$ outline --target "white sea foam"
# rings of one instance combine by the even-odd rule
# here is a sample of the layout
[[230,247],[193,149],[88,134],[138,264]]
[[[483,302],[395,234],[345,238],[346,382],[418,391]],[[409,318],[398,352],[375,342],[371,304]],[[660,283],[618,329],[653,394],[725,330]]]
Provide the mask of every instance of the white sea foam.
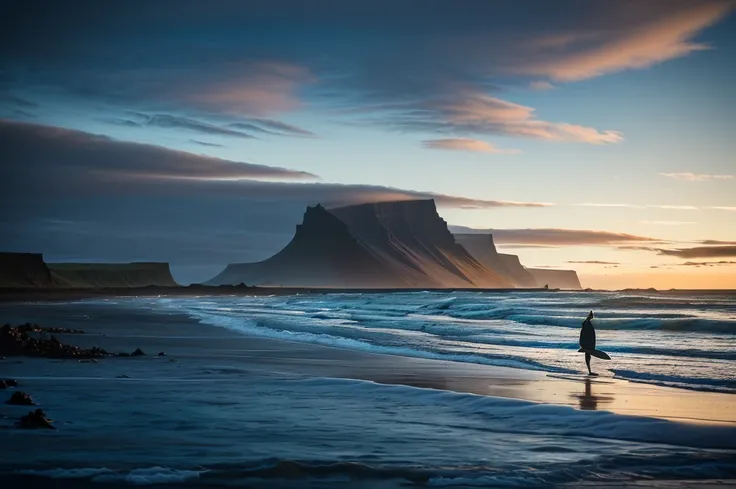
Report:
[[228,328],[243,333],[362,351],[568,373],[579,372],[586,368],[578,351],[578,327],[588,310],[595,309],[598,316],[593,320],[598,332],[598,348],[611,354],[612,362],[596,362],[598,371],[610,368],[626,378],[655,384],[674,385],[696,389],[736,392],[736,369],[732,369],[736,348],[736,294],[675,296],[651,294],[644,296],[596,293],[484,293],[456,292],[451,294],[428,292],[373,294],[347,293],[268,297],[218,297],[203,301],[187,299],[143,299],[140,305],[187,313],[204,323]]
[[25,475],[30,475],[55,479],[87,479],[99,483],[124,483],[134,485],[149,485],[178,483],[196,479],[206,471],[180,470],[163,467],[138,468],[128,471],[117,471],[104,467],[99,468],[59,468],[36,470],[23,470],[16,472]]
[[567,406],[543,404],[518,400],[399,385],[388,385],[359,380],[326,378],[293,381],[308,384],[310,388],[337,389],[346,394],[374,397],[379,395],[383,398],[392,397],[398,402],[407,402],[419,405],[444,407],[465,416],[474,416],[484,421],[483,430],[525,434],[543,434],[623,440],[689,447],[723,449],[736,449],[736,426],[697,425],[653,418],[616,414],[605,411],[581,411]]
[[151,467],[149,468],[138,468],[126,473],[109,473],[98,475],[92,479],[93,482],[106,483],[122,482],[134,485],[143,485],[166,484],[185,482],[191,480],[198,479],[203,471],[185,470],[177,470],[164,467]]

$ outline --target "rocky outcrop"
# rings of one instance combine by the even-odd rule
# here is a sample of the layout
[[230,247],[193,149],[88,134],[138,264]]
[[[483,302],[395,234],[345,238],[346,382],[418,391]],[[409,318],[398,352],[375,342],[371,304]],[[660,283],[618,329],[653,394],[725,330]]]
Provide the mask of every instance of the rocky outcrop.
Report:
[[578,290],[582,289],[577,273],[573,270],[562,270],[550,269],[528,268],[527,270],[533,275],[537,282],[541,287],[548,286],[549,288],[573,290]]
[[327,210],[323,206],[309,207],[291,242],[277,254],[262,262],[246,264],[231,264],[208,284],[215,285],[246,283],[264,286],[330,287],[339,288],[437,288],[510,287],[509,283],[496,273],[479,262],[457,243],[438,214],[432,200],[364,204]]
[[20,418],[16,425],[18,428],[29,429],[50,429],[55,430],[56,428],[52,425],[52,421],[46,417],[46,413],[41,409],[36,409],[35,411],[31,411],[26,415]]
[[20,391],[15,391],[11,396],[6,402],[6,404],[13,405],[18,405],[31,406],[36,404],[28,394],[24,392]]
[[[62,359],[84,359],[104,357],[111,355],[101,348],[95,347],[88,349],[61,343],[53,334],[46,338],[36,334],[35,330],[29,332],[24,326],[14,327],[5,324],[0,330],[0,354],[9,356],[18,355]],[[48,333],[41,333],[45,336]]]

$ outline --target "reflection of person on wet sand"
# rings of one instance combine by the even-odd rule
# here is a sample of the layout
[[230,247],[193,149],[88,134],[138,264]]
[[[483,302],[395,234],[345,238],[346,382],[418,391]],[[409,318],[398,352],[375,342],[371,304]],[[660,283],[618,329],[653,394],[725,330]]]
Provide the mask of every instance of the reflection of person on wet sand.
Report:
[[[579,405],[579,409],[584,410],[597,410],[600,404],[604,405],[613,402],[613,397],[605,395],[606,393],[605,389],[606,383],[589,377],[584,379],[584,392],[580,394],[573,394],[572,397],[577,398]],[[593,386],[595,383],[597,394],[593,394]],[[607,393],[612,393],[612,390]]]
[[[579,343],[580,347],[586,350],[595,350],[596,346],[596,336],[594,328],[591,321],[594,316],[593,311],[590,311],[582,326],[579,339]],[[585,354],[585,361],[590,375],[598,375],[591,371],[590,360],[591,362],[591,354],[587,352]]]
[[588,377],[585,381],[585,390],[584,394],[579,396],[579,406],[581,410],[597,410],[598,401],[597,397],[593,396],[591,386],[591,381]]

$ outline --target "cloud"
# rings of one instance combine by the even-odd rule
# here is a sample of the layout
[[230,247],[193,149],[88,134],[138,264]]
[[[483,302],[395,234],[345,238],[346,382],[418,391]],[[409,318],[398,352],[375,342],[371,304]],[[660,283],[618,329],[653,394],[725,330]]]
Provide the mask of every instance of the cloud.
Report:
[[601,131],[594,128],[562,122],[550,122],[538,119],[533,108],[491,96],[474,89],[450,89],[444,94],[414,102],[365,107],[365,112],[372,114],[366,121],[383,127],[392,127],[401,131],[422,132],[433,132],[455,134],[475,134],[498,135],[562,142],[573,142],[593,144],[608,144],[621,142],[624,138],[620,132],[611,130]]
[[671,210],[698,210],[698,207],[689,205],[661,205],[649,204],[645,205],[622,203],[580,203],[575,206],[588,207],[615,208],[648,209],[646,208],[651,208]]
[[423,146],[427,148],[459,151],[480,152],[496,154],[517,154],[520,150],[510,149],[505,149],[497,148],[492,144],[484,141],[465,138],[446,138],[440,139],[426,140],[422,142]]
[[502,245],[549,246],[616,246],[628,243],[650,243],[662,242],[659,239],[622,233],[616,233],[604,231],[545,228],[531,229],[477,229],[460,226],[450,226],[452,233],[465,233],[492,234],[495,243]]
[[294,136],[313,137],[317,135],[312,132],[294,125],[289,124],[279,121],[267,119],[247,119],[246,122],[237,122],[229,124],[229,127],[259,132],[273,135],[286,136]]
[[736,212],[736,206],[713,206],[708,208],[712,209],[728,211],[732,211]]
[[736,246],[707,246],[705,247],[698,247],[674,249],[657,249],[658,254],[668,256],[672,256],[682,258],[704,258],[727,257],[731,257],[736,256]]
[[[309,131],[279,125],[276,116],[301,111],[342,115],[342,122],[362,122],[390,129],[454,138],[496,135],[593,144],[609,144],[623,142],[623,135],[614,128],[598,128],[564,120],[547,120],[530,107],[499,97],[507,86],[549,89],[554,84],[584,79],[623,70],[643,68],[709,48],[696,37],[731,11],[734,2],[681,0],[638,2],[600,2],[582,6],[576,1],[555,2],[555,7],[517,2],[499,6],[491,2],[474,2],[459,8],[451,2],[432,2],[432,8],[417,8],[415,2],[315,2],[308,8],[293,0],[265,2],[225,2],[216,8],[191,2],[173,12],[165,2],[153,1],[128,11],[120,0],[111,0],[103,5],[91,0],[77,0],[78,10],[86,12],[84,20],[58,5],[41,9],[22,4],[0,19],[0,48],[8,90],[64,94],[81,104],[108,104],[145,111],[165,111],[197,118],[201,114],[229,118],[228,123],[254,124],[264,131],[310,137]],[[243,126],[245,133],[261,131]],[[356,120],[356,110],[365,116]]]
[[9,93],[0,92],[0,105],[23,109],[35,109],[39,107],[38,104],[14,95]]
[[113,182],[123,179],[175,179],[240,179],[244,178],[305,179],[316,178],[315,175],[305,172],[191,154],[158,146],[114,140],[106,137],[68,129],[0,120],[0,147],[3,147],[5,161],[3,167],[8,173],[5,178],[10,181],[24,177],[41,182],[46,181],[49,186],[62,185],[64,180],[76,180],[76,183],[108,181]]
[[648,206],[646,207],[655,208],[665,209],[676,210],[698,210],[698,207],[689,205],[655,205],[653,206]]
[[574,264],[588,264],[607,265],[620,265],[620,263],[618,262],[599,261],[593,260],[589,260],[587,261],[568,261],[565,263]]
[[246,131],[279,136],[290,136],[315,137],[314,133],[297,126],[270,119],[247,119],[243,121],[229,123],[226,127],[221,126],[187,117],[165,114],[147,114],[136,112],[128,112],[133,119],[117,118],[100,119],[108,123],[132,127],[157,127],[173,129],[182,129],[208,135],[227,136],[248,139],[253,139],[257,137]]
[[[496,135],[593,144],[613,144],[624,140],[617,128],[598,128],[566,120],[549,120],[531,108],[500,96],[507,87],[549,88],[551,82],[575,80],[630,68],[640,68],[705,48],[693,37],[729,13],[730,3],[681,1],[635,3],[605,2],[582,8],[576,1],[557,2],[554,8],[534,6],[535,16],[525,2],[500,6],[475,1],[461,9],[451,3],[432,2],[432,8],[417,8],[414,2],[316,2],[307,9],[298,2],[286,0],[249,3],[227,2],[215,8],[190,2],[175,12],[156,0],[127,13],[119,0],[111,0],[103,6],[89,0],[78,0],[79,9],[88,13],[83,21],[60,7],[42,9],[20,6],[2,19],[4,72],[12,89],[66,94],[83,104],[101,103],[188,115],[214,115],[247,124],[256,119],[271,121],[284,114],[305,111],[315,114],[340,114],[343,122],[357,122],[354,110],[363,111],[365,122],[394,130],[434,133],[439,137],[474,137]],[[260,129],[306,136],[305,132],[267,126],[261,120]]]
[[439,207],[482,209],[514,207],[523,208],[540,208],[552,205],[547,203],[476,199],[431,192],[405,190],[383,186],[318,183],[293,183],[254,181],[252,179],[313,179],[318,177],[307,172],[226,160],[143,144],[120,141],[79,131],[0,120],[0,146],[4,148],[7,163],[0,174],[8,195],[22,188],[42,187],[51,196],[82,196],[86,193],[97,196],[108,192],[156,195],[238,197],[246,196],[255,199],[298,201],[304,203],[321,203],[331,206],[370,202],[424,199],[434,199]]
[[172,129],[182,129],[208,135],[213,135],[233,137],[248,139],[254,139],[255,137],[247,133],[219,126],[189,118],[167,114],[154,114],[150,115],[141,113],[131,113],[135,120],[117,118],[109,119],[105,122],[132,127],[158,127]]
[[724,174],[698,174],[687,172],[682,172],[680,173],[660,173],[660,175],[679,180],[695,182],[709,181],[714,180],[731,180],[736,178],[736,175]]
[[189,142],[203,146],[212,147],[224,147],[226,146],[220,144],[203,141],[195,140],[190,138]]
[[39,106],[35,103],[2,90],[2,85],[1,72],[0,74],[0,117],[8,117],[25,119],[34,118]]
[[547,81],[534,81],[529,84],[529,86],[532,90],[539,91],[544,91],[551,90],[557,88],[556,86],[551,83]]
[[549,77],[561,82],[582,80],[629,69],[644,68],[698,51],[709,49],[709,45],[693,41],[695,36],[730,13],[734,4],[729,1],[702,1],[698,2],[649,2],[611,3],[608,9],[599,9],[594,17],[577,29],[564,29],[532,39],[515,66],[516,71],[526,74]]
[[683,263],[679,264],[679,266],[709,267],[718,266],[736,265],[736,261],[719,261],[699,262],[695,262],[690,261]]
[[707,245],[736,245],[736,241],[731,241],[711,240],[704,240],[700,242],[700,244]]
[[650,225],[657,225],[672,226],[691,225],[696,224],[695,222],[681,221],[656,221],[644,220],[639,223]]
[[212,79],[198,87],[178,86],[169,96],[191,103],[195,106],[224,113],[253,115],[263,117],[271,114],[294,111],[302,106],[302,102],[297,93],[301,85],[315,82],[316,78],[307,67],[294,63],[270,60],[246,63],[240,68],[231,69],[228,79]]

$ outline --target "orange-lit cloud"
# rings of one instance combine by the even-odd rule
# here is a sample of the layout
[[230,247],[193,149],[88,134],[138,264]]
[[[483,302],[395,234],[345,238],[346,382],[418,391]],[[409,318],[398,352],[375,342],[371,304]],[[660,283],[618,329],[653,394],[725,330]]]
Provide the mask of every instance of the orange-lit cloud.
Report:
[[443,95],[410,103],[384,104],[364,108],[361,112],[385,112],[385,117],[379,119],[375,122],[384,127],[394,127],[402,130],[462,134],[490,134],[555,141],[601,144],[617,143],[623,141],[623,136],[620,132],[612,130],[600,130],[590,127],[562,122],[551,122],[537,118],[534,108],[497,98],[473,88],[452,86],[448,86]]
[[589,25],[575,32],[562,32],[533,39],[526,47],[525,55],[535,58],[531,61],[520,60],[516,68],[517,72],[539,76],[546,76],[558,81],[577,81],[624,70],[647,67],[697,51],[709,49],[709,45],[693,41],[694,37],[704,29],[727,15],[735,7],[732,1],[699,1],[683,3],[666,4],[669,8],[651,15],[656,9],[648,10],[649,2],[641,2],[616,5],[606,14],[618,24],[612,29],[596,28]]
[[508,135],[555,141],[564,141],[581,142],[594,144],[615,143],[622,141],[623,137],[621,133],[616,131],[599,131],[593,128],[573,124],[549,122],[537,119],[533,108],[480,93],[470,91],[461,93],[457,96],[445,101],[440,101],[436,106],[437,111],[451,122],[462,127],[477,128],[478,132],[495,132]]
[[673,256],[681,258],[704,258],[727,257],[736,257],[736,246],[728,245],[726,246],[706,246],[689,248],[671,249],[658,249],[657,251],[659,255]]
[[195,105],[211,110],[235,114],[245,114],[260,117],[295,110],[302,106],[302,102],[298,95],[299,88],[303,85],[316,82],[316,78],[308,68],[297,64],[269,61],[247,64],[241,67],[232,67],[233,73],[229,73],[229,77],[221,81],[215,81],[199,86],[196,91],[184,94],[184,98]]
[[593,230],[559,229],[551,228],[515,229],[477,229],[454,225],[449,228],[454,233],[487,234],[492,234],[495,243],[503,245],[528,246],[617,246],[629,243],[662,243],[660,239],[623,233]]
[[736,245],[736,241],[732,241],[712,240],[703,240],[705,241],[701,241],[698,243],[705,245]]
[[516,154],[520,152],[519,150],[497,148],[492,144],[484,141],[466,138],[445,138],[422,141],[425,148],[461,151],[478,152],[497,154]]
[[659,220],[659,221],[644,220],[639,222],[643,223],[641,224],[656,225],[671,226],[692,225],[697,223],[690,221],[663,221]]
[[736,261],[726,261],[723,260],[719,261],[695,262],[690,261],[683,263],[677,265],[679,266],[687,266],[702,267],[725,266],[736,265]]
[[736,175],[732,175],[726,174],[727,175],[709,174],[699,174],[688,172],[682,172],[678,173],[660,173],[660,175],[679,180],[689,181],[696,182],[716,180],[731,180],[736,179]]
[[650,208],[676,210],[698,210],[698,207],[689,205],[661,205],[649,204],[645,205],[622,203],[580,203],[575,206],[589,207],[612,208],[622,208],[643,209]]

